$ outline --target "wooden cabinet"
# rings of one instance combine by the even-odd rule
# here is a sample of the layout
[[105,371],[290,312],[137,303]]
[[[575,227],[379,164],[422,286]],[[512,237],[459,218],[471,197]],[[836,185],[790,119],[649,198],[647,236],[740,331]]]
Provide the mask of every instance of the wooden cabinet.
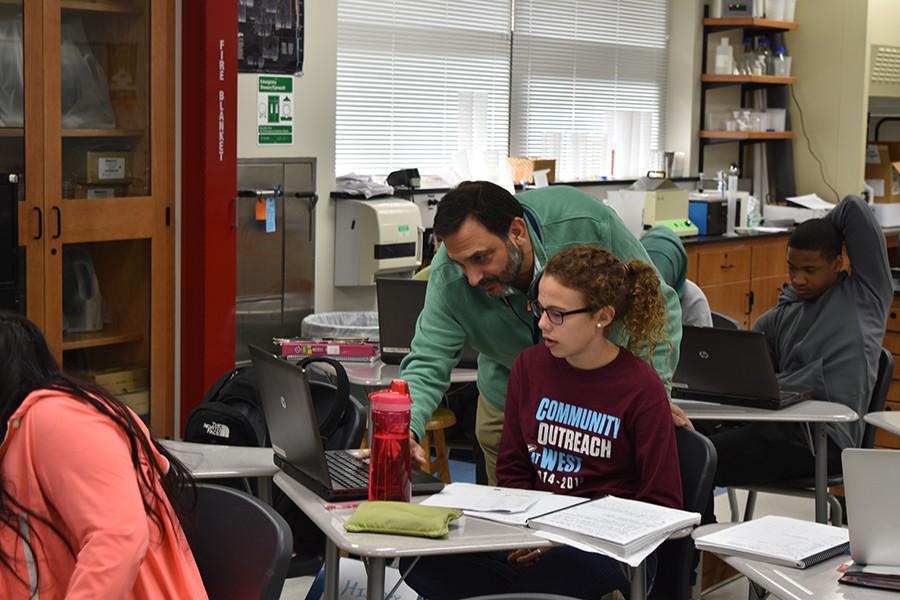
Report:
[[[707,297],[712,310],[727,315],[748,329],[763,312],[776,305],[781,286],[787,281],[786,252],[787,235],[752,238],[726,238],[720,241],[686,242],[689,263],[688,277],[702,288]],[[692,275],[692,264],[697,264]]]
[[[888,391],[885,411],[900,411],[900,298],[895,297],[889,312],[883,346],[894,355],[895,367],[891,384]],[[885,448],[900,449],[900,436],[889,433],[881,429],[876,429],[875,446]]]
[[155,435],[173,434],[174,192],[174,11],[173,0],[0,0],[0,22],[21,23],[24,54],[24,115],[21,123],[0,121],[0,169],[22,174],[19,232],[25,275],[25,304],[27,315],[41,326],[53,351],[67,372],[106,383],[150,423]]

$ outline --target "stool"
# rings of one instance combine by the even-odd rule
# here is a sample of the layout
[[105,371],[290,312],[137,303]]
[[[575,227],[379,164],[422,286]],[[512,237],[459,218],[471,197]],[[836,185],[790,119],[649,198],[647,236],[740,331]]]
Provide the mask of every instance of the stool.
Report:
[[[444,430],[456,424],[455,414],[446,407],[438,407],[425,426],[425,434],[421,442],[425,455],[425,464],[422,471],[438,475],[440,479],[446,483],[451,483],[449,464],[449,451],[446,444]],[[432,460],[431,449],[433,445],[435,452],[435,456]]]

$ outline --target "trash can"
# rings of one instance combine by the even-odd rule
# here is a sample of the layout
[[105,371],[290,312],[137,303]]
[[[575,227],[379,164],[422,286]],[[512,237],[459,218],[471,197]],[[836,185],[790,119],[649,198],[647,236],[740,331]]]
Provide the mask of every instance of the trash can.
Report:
[[317,339],[330,339],[365,338],[372,342],[377,342],[379,338],[378,319],[378,313],[374,311],[346,311],[342,312],[330,312],[310,314],[301,321],[301,334],[303,338],[308,340]]

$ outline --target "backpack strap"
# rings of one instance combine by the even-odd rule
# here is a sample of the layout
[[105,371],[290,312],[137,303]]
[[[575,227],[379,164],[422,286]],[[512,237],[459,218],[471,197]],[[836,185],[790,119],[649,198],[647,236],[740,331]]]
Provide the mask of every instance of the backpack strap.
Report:
[[237,367],[221,375],[212,385],[205,394],[202,402],[205,403],[215,400],[220,394],[224,388],[244,367]]
[[332,366],[337,376],[335,406],[326,416],[319,426],[320,433],[324,439],[330,438],[341,425],[350,402],[350,383],[344,368],[340,362],[326,356],[309,356],[297,362],[297,366],[306,369],[309,364],[316,362],[323,362]]

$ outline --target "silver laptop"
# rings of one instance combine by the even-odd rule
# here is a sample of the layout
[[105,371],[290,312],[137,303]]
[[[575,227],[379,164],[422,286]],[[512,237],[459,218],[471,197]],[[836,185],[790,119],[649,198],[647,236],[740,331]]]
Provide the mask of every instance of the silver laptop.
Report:
[[897,508],[897,500],[900,496],[900,451],[880,449],[845,449],[842,454],[843,473],[849,530],[851,555],[855,562],[863,564],[900,567],[900,512]]

